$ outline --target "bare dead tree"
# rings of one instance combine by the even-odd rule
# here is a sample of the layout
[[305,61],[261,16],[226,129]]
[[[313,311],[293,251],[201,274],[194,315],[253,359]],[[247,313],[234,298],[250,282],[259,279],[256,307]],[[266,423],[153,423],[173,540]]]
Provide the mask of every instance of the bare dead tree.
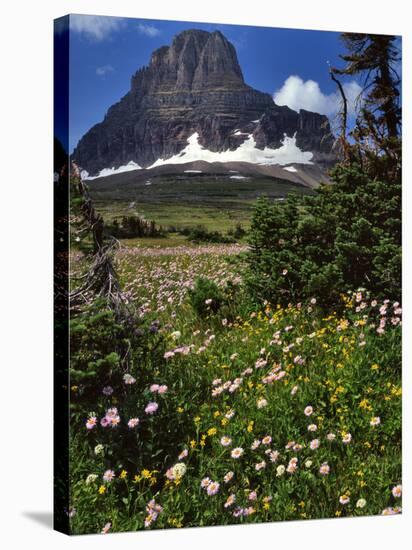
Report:
[[129,304],[122,290],[113,262],[113,256],[116,249],[119,245],[118,241],[112,237],[106,237],[104,230],[104,221],[101,215],[97,213],[93,205],[87,186],[82,179],[79,167],[72,162],[71,178],[71,186],[76,199],[80,199],[79,218],[80,216],[80,231],[91,235],[93,246],[93,259],[90,266],[85,274],[77,279],[81,284],[70,292],[70,306],[75,309],[89,303],[97,297],[104,298],[108,306],[115,311],[118,317],[130,317]]
[[337,86],[342,102],[342,108],[339,113],[340,125],[340,129],[339,142],[344,162],[348,161],[349,159],[350,148],[347,139],[347,129],[348,107],[348,101],[345,94],[342,84],[336,76],[333,68],[329,66],[329,73],[332,80]]

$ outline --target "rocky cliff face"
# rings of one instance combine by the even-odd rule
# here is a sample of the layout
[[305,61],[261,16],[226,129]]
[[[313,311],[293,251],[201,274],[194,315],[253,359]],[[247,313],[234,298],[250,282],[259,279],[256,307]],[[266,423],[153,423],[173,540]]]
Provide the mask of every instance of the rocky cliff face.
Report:
[[159,159],[165,159],[177,154],[187,145],[187,139],[197,131],[199,137],[199,143],[211,151],[235,150],[246,139],[248,134],[252,134],[259,148],[269,147],[279,148],[285,134],[291,137],[296,133],[296,144],[301,150],[326,154],[330,152],[333,142],[327,117],[305,111],[296,112],[288,108],[275,105],[270,95],[253,89],[245,83],[233,45],[218,31],[211,33],[199,30],[188,30],[177,35],[170,46],[164,46],[153,52],[148,66],[138,70],[132,78],[130,91],[116,104],[109,109],[103,121],[91,128],[79,142],[73,154],[74,160],[92,175],[107,167],[118,167],[133,161],[142,167],[147,167]]

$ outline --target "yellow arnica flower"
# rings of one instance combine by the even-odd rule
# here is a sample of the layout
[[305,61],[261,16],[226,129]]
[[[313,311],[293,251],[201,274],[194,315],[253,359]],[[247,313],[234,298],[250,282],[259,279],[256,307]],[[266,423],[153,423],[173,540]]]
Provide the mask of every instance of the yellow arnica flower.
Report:
[[106,491],[106,487],[103,485],[101,485],[98,490],[99,494],[104,494]]
[[149,470],[145,469],[144,468],[141,472],[141,476],[146,479],[149,479],[151,476],[151,474]]
[[209,429],[207,433],[209,436],[213,436],[214,435],[217,433],[217,429],[214,427],[213,427]]
[[125,479],[127,476],[127,472],[126,470],[122,470],[119,476],[121,480],[122,479]]

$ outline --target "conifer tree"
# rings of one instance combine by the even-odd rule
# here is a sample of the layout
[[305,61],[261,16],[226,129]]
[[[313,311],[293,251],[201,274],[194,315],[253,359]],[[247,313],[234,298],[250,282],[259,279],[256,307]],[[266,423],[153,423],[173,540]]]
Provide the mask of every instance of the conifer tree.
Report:
[[297,200],[295,196],[281,204],[262,199],[256,206],[251,226],[247,281],[253,297],[259,301],[266,299],[273,303],[286,303],[315,297],[326,306],[338,303],[342,293],[364,287],[377,297],[399,300],[401,292],[401,130],[400,79],[396,71],[400,58],[398,37],[360,34],[344,34],[342,38],[347,51],[342,57],[346,67],[331,69],[333,79],[340,85],[339,76],[353,75],[363,83],[362,102],[350,138],[343,134],[344,157],[331,172],[331,184],[321,185],[313,196]]

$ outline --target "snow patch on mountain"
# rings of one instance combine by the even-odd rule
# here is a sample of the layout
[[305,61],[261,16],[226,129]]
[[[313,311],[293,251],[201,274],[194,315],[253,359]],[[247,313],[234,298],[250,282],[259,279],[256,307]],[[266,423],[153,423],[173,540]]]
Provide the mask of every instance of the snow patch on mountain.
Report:
[[82,178],[86,180],[92,180],[100,177],[104,177],[125,172],[141,169],[141,167],[135,161],[130,161],[127,165],[123,165],[117,168],[111,167],[113,168],[105,168],[100,171],[97,176],[89,176],[86,170],[82,171]]
[[297,147],[296,142],[296,134],[292,137],[288,137],[285,133],[281,147],[274,149],[267,147],[263,149],[258,149],[253,135],[250,133],[243,143],[236,150],[228,150],[220,152],[213,152],[203,147],[199,142],[199,134],[196,132],[187,139],[188,145],[179,153],[171,157],[164,159],[159,159],[152,164],[148,169],[167,164],[180,164],[197,161],[216,162],[246,162],[264,165],[285,165],[293,163],[304,164],[313,164],[311,161],[314,155],[310,152],[304,152]]

